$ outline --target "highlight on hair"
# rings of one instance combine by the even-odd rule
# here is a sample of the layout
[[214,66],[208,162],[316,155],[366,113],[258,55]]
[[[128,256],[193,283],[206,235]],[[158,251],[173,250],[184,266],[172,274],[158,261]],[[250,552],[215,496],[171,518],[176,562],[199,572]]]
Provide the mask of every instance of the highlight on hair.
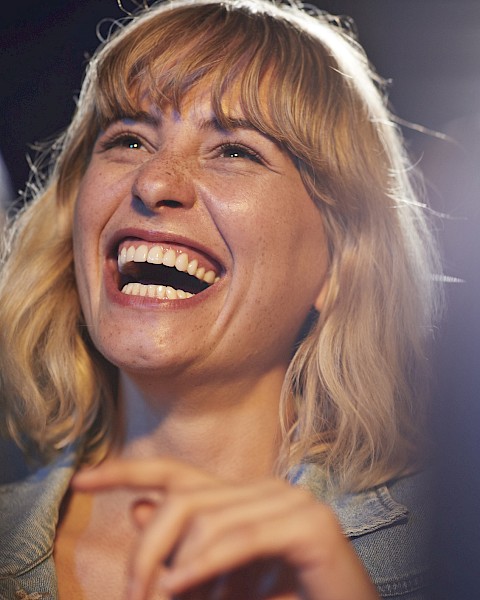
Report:
[[[245,117],[257,129],[276,139],[289,151],[312,198],[322,213],[330,254],[329,291],[321,314],[295,351],[285,380],[280,415],[284,437],[278,469],[283,473],[303,459],[321,463],[336,485],[350,491],[376,485],[412,467],[425,405],[426,346],[439,295],[432,276],[440,267],[422,206],[412,187],[412,170],[405,155],[400,134],[388,110],[381,86],[358,43],[322,15],[313,16],[300,9],[297,2],[286,4],[264,0],[175,0],[156,4],[119,24],[90,62],[73,121],[60,141],[50,178],[14,222],[0,281],[0,399],[8,433],[21,445],[31,444],[46,456],[79,438],[88,439],[88,450],[99,458],[116,441],[115,373],[90,342],[79,305],[73,271],[72,213],[76,192],[98,132],[114,118],[137,115],[141,99],[146,96],[160,107],[170,104],[180,109],[183,96],[201,82],[209,82],[213,110],[224,127],[229,127],[229,115],[222,110],[222,98],[235,88]],[[268,83],[268,107],[261,102],[259,91]]]

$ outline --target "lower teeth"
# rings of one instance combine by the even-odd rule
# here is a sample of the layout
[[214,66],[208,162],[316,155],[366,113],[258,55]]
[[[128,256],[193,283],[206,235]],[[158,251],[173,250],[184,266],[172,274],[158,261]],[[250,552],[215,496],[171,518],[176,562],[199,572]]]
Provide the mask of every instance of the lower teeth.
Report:
[[151,285],[146,285],[139,283],[128,283],[121,289],[122,293],[129,295],[147,297],[161,299],[168,299],[172,300],[177,299],[184,299],[192,297],[194,294],[173,288],[169,286],[157,285],[149,284]]

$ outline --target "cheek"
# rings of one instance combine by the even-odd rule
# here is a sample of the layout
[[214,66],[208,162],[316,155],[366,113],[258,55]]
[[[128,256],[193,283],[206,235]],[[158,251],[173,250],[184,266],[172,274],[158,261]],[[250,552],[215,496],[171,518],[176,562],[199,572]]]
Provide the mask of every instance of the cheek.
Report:
[[78,203],[80,199],[77,199],[74,216],[73,235],[73,246],[75,275],[80,301],[83,311],[88,321],[88,308],[89,302],[87,302],[89,286],[88,279],[92,273],[91,262],[87,249],[93,247],[88,235],[89,229],[86,223],[84,223],[84,217],[83,204]]
[[246,209],[232,211],[224,218],[221,229],[229,231],[225,237],[231,244],[237,271],[232,283],[242,289],[244,311],[248,311],[247,327],[255,328],[254,336],[275,340],[290,353],[290,348],[310,310],[315,304],[326,278],[328,267],[328,250],[321,214],[308,195],[299,188],[296,193],[291,189],[270,191],[254,201],[245,202]]
[[99,259],[101,255],[100,250],[101,235],[105,225],[108,221],[111,210],[104,192],[107,186],[99,186],[96,179],[93,180],[88,171],[81,183],[75,205],[73,224],[73,246],[77,284],[81,297],[88,293],[90,279],[94,282],[100,275],[101,264]]
[[232,237],[243,251],[253,254],[256,261],[262,260],[268,262],[274,272],[281,274],[282,270],[294,271],[297,276],[304,273],[309,277],[321,278],[328,261],[327,243],[321,214],[308,195],[302,190],[296,192],[290,188],[285,191],[272,191],[258,202],[249,205],[244,211],[239,211],[232,215],[230,221],[227,225],[230,229]]
[[98,245],[95,242],[97,226],[96,212],[95,207],[91,206],[87,189],[83,188],[80,191],[76,201],[73,225],[73,243],[75,263],[78,279],[81,270],[87,260],[88,261],[90,252]]
[[111,181],[109,174],[89,166],[80,185],[75,207],[74,218],[74,242],[77,248],[82,248],[89,247],[93,243],[97,246],[102,231],[115,209],[115,202],[114,200],[117,196],[115,186]]
[[268,257],[266,270],[274,288],[281,299],[282,310],[290,310],[294,313],[298,310],[300,315],[305,315],[316,302],[326,280],[329,264],[328,249],[322,217],[320,213],[308,197],[305,202],[299,202],[296,208],[271,220],[270,224],[265,226],[265,234],[262,245],[265,253]]

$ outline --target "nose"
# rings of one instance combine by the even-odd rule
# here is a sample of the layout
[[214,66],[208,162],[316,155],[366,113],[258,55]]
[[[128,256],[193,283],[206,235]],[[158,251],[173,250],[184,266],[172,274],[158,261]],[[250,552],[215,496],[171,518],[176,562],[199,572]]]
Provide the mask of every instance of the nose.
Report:
[[151,158],[140,166],[137,171],[132,186],[133,204],[140,211],[156,212],[168,208],[191,208],[196,202],[195,188],[191,174],[185,163],[185,159],[179,156],[165,156],[162,152]]

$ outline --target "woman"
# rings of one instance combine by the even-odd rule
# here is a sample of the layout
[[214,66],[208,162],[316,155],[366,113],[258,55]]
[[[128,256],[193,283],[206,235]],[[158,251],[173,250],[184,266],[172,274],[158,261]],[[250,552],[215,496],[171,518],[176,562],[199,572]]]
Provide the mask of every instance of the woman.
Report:
[[0,587],[4,598],[58,597],[62,599],[124,597],[134,600],[177,596],[203,598],[420,599],[426,586],[424,477],[419,474],[418,445],[424,406],[425,347],[436,302],[431,276],[438,266],[428,228],[409,179],[410,170],[376,78],[359,46],[331,17],[262,1],[177,1],[153,5],[117,28],[91,61],[71,126],[57,145],[50,178],[15,222],[2,273],[0,296],[2,399],[7,433],[30,455],[41,456],[42,464],[28,479],[4,486]]

